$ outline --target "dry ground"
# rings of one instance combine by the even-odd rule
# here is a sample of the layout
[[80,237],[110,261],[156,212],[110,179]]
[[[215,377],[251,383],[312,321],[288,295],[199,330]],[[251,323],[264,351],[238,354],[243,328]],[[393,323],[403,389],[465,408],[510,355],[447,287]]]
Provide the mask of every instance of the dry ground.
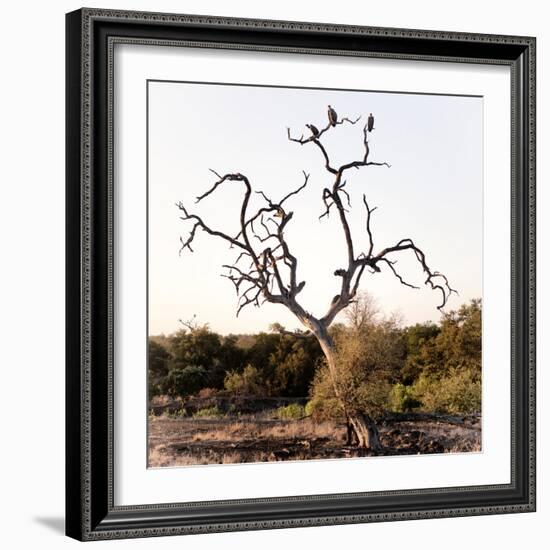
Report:
[[[345,445],[346,427],[335,422],[315,423],[309,418],[298,420],[277,420],[260,414],[215,418],[171,418],[167,416],[149,416],[149,467],[183,466],[202,464],[219,464],[350,457],[364,456],[366,452]],[[481,450],[481,427],[479,418],[462,419],[442,418],[419,419],[409,420],[406,416],[401,419],[395,418],[387,419],[379,425],[384,455],[427,454],[450,452],[475,452]]]

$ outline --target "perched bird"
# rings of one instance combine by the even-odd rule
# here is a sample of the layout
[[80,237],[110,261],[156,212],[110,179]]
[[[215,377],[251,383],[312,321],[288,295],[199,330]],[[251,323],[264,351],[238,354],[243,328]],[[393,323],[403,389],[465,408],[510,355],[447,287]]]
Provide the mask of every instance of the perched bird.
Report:
[[318,137],[319,135],[319,131],[317,127],[312,124],[306,124],[306,126],[311,132],[314,137]]
[[334,304],[340,299],[340,295],[335,295],[332,300],[331,304]]
[[282,207],[278,206],[275,208],[277,209],[275,214],[272,216],[282,218],[285,216],[285,213]]
[[329,105],[328,106],[328,116],[330,124],[334,127],[335,125],[336,127],[337,118],[337,114],[335,110]]
[[306,281],[302,281],[297,287],[296,289],[296,293],[302,292],[301,291],[304,287],[306,283],[304,282]]
[[371,132],[373,128],[374,124],[374,118],[371,112],[370,114],[367,121],[367,128],[368,132]]

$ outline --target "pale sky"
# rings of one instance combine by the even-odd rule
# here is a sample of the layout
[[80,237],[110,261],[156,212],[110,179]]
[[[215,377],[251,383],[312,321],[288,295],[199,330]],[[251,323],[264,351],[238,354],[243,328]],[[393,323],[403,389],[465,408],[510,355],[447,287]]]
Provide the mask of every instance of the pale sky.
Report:
[[[319,222],[318,217],[323,211],[322,189],[331,185],[333,176],[326,171],[320,151],[312,144],[303,146],[287,141],[286,128],[290,127],[293,135],[308,135],[306,122],[324,128],[328,103],[342,116],[363,118],[356,126],[342,125],[324,135],[324,143],[334,165],[362,158],[362,123],[372,111],[376,128],[370,135],[370,161],[387,161],[392,167],[365,167],[346,174],[352,205],[349,216],[357,254],[368,247],[362,193],[366,194],[370,207],[376,206],[371,222],[376,252],[407,237],[424,251],[430,267],[445,274],[460,296],[451,296],[447,310],[482,295],[482,98],[373,92],[259,87],[167,82],[149,82],[149,334],[171,333],[181,327],[177,320],[195,318],[221,334],[260,332],[276,321],[291,329],[300,327],[297,320],[282,305],[264,304],[260,309],[249,305],[236,317],[237,297],[230,281],[220,276],[223,264],[232,264],[238,253],[221,240],[198,231],[191,254],[187,249],[179,256],[180,236],[186,238],[193,224],[182,221],[175,203],[181,201],[213,228],[236,235],[244,184],[228,182],[197,205],[194,198],[209,189],[216,179],[209,167],[220,173],[241,172],[247,176],[255,190],[261,190],[276,201],[303,183],[303,169],[311,175],[307,188],[284,204],[295,213],[284,234],[298,262],[298,281],[307,281],[298,299],[305,309],[321,317],[339,290],[340,279],[332,275],[335,269],[346,266],[346,250],[342,230],[335,213]],[[407,281],[421,287],[418,291],[405,287],[385,268],[380,274],[364,274],[360,288],[373,295],[384,314],[398,313],[406,324],[439,320],[440,293],[426,288],[421,268],[410,253],[394,255],[399,271]],[[249,210],[262,202],[255,194]]]

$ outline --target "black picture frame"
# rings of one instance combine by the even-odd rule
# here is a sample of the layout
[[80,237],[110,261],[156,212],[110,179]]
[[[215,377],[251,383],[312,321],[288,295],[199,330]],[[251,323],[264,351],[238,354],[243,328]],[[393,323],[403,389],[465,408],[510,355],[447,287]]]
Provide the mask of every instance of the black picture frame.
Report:
[[[400,520],[535,511],[535,38],[277,21],[90,9],[81,9],[66,15],[66,232],[66,534],[80,540],[91,540]],[[512,274],[511,389],[511,483],[502,485],[321,495],[165,505],[153,504],[119,507],[113,505],[113,278],[113,234],[112,151],[110,144],[112,128],[112,44],[122,42],[181,45],[190,42],[257,50],[279,48],[292,52],[349,54],[388,58],[509,65],[511,72],[511,159],[512,229],[511,264]]]

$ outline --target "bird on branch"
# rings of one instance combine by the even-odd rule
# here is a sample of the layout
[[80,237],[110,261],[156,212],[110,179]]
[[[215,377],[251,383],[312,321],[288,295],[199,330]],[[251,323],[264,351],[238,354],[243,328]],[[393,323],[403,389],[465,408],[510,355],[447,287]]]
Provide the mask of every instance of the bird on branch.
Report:
[[329,105],[328,106],[328,118],[330,123],[333,127],[336,126],[337,118],[337,114],[335,110]]
[[368,132],[371,132],[373,130],[374,122],[374,118],[371,112],[370,114],[367,121],[367,128]]
[[276,213],[272,216],[280,218],[284,218],[285,214],[285,213],[282,207],[278,206],[276,208]]
[[311,132],[314,137],[318,137],[319,135],[319,131],[317,127],[312,124],[306,124],[306,126]]

